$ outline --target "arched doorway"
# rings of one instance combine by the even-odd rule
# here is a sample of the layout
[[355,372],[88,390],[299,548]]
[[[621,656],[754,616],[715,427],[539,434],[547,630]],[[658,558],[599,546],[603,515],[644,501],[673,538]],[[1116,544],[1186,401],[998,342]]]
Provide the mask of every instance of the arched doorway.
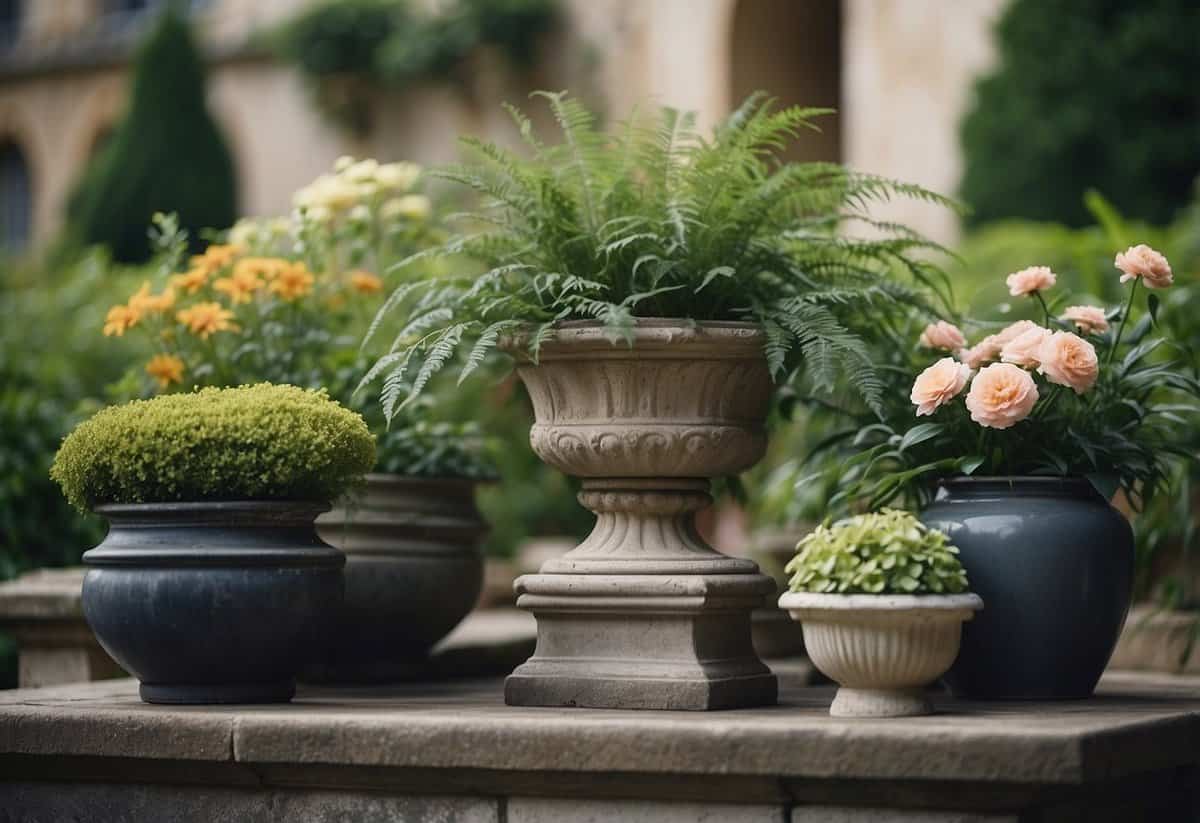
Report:
[[32,190],[29,166],[24,153],[13,139],[0,140],[0,251],[8,253],[20,252],[27,248],[30,242],[32,223]]
[[[794,105],[841,108],[841,0],[738,0],[732,23],[730,61],[731,99],[735,106],[756,89],[766,91],[784,106]],[[842,154],[839,115],[819,118],[820,133],[806,131],[786,153],[787,160],[841,161]]]

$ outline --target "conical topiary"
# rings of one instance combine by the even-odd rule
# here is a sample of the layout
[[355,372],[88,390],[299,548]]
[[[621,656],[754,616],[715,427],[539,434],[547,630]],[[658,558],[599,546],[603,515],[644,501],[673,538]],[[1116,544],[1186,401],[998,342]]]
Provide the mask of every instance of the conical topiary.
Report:
[[226,144],[207,108],[204,65],[186,21],[169,5],[139,50],[132,72],[130,109],[107,146],[93,159],[72,199],[69,216],[74,238],[84,243],[108,245],[117,261],[140,262],[150,255],[147,228],[154,212],[175,212],[194,239],[199,229],[227,227],[236,217],[235,172]]

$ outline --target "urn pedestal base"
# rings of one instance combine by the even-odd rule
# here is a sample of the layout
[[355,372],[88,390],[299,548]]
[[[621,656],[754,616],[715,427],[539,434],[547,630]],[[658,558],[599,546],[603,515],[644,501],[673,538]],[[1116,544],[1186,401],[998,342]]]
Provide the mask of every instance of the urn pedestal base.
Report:
[[712,710],[775,704],[778,681],[754,651],[750,614],[775,592],[775,583],[748,560],[727,557],[707,546],[695,532],[692,513],[709,502],[705,481],[586,480],[579,500],[598,515],[596,527],[583,544],[565,556],[546,562],[540,574],[523,576],[517,580],[518,606],[532,611],[539,621],[536,653],[507,679],[505,692],[507,704],[637,709]]

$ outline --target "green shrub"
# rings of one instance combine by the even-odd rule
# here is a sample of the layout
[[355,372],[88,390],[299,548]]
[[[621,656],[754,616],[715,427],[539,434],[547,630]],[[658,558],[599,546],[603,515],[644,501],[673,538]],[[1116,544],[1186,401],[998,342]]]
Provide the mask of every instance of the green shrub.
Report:
[[89,166],[73,198],[69,214],[72,238],[86,244],[105,244],[120,262],[141,262],[151,254],[146,228],[156,212],[174,212],[194,239],[201,229],[231,226],[236,216],[236,185],[234,167],[222,135],[207,109],[204,66],[185,21],[169,6],[139,52],[133,68],[130,109],[111,140]]
[[193,393],[166,395],[107,408],[76,428],[63,442],[50,473],[71,503],[81,510],[96,504],[241,499],[300,499],[331,500],[344,492],[353,481],[371,469],[375,459],[374,441],[361,417],[330,400],[324,391],[303,390],[296,387],[263,384],[225,389],[206,388]]
[[998,67],[978,82],[974,102],[960,129],[966,164],[960,193],[972,208],[974,223],[1009,217],[1062,221],[1074,226],[1090,222],[1080,198],[1089,186],[1099,189],[1129,216],[1163,222],[1188,200],[1191,185],[1200,170],[1200,96],[1196,94],[1195,78],[1200,75],[1200,55],[1195,35],[1200,29],[1200,5],[1190,0],[1145,0],[1135,3],[1106,0],[1014,0],[996,25]]
[[823,524],[800,541],[796,557],[786,565],[792,591],[846,594],[952,594],[966,591],[968,584],[966,574],[957,556],[958,551],[941,532],[928,528],[909,513],[885,508],[881,512],[858,515],[828,526]]

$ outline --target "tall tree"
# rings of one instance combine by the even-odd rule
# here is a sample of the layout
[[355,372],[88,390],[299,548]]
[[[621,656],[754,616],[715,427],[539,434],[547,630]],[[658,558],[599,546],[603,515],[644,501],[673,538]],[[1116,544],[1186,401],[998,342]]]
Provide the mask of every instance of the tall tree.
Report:
[[233,164],[225,142],[207,107],[205,68],[186,20],[169,3],[137,54],[132,72],[130,109],[109,142],[88,167],[73,199],[68,213],[75,237],[86,244],[106,244],[119,261],[138,262],[150,256],[147,228],[154,212],[175,212],[194,238],[201,228],[224,228],[236,218],[236,182]]
[[1090,221],[1081,199],[1088,187],[1101,190],[1125,215],[1162,222],[1188,201],[1200,162],[1200,2],[1188,0],[1013,0],[996,25],[998,60],[996,69],[977,83],[973,105],[962,124],[961,135],[966,161],[960,193],[974,210],[973,222],[1009,217],[1055,220],[1081,226]]

